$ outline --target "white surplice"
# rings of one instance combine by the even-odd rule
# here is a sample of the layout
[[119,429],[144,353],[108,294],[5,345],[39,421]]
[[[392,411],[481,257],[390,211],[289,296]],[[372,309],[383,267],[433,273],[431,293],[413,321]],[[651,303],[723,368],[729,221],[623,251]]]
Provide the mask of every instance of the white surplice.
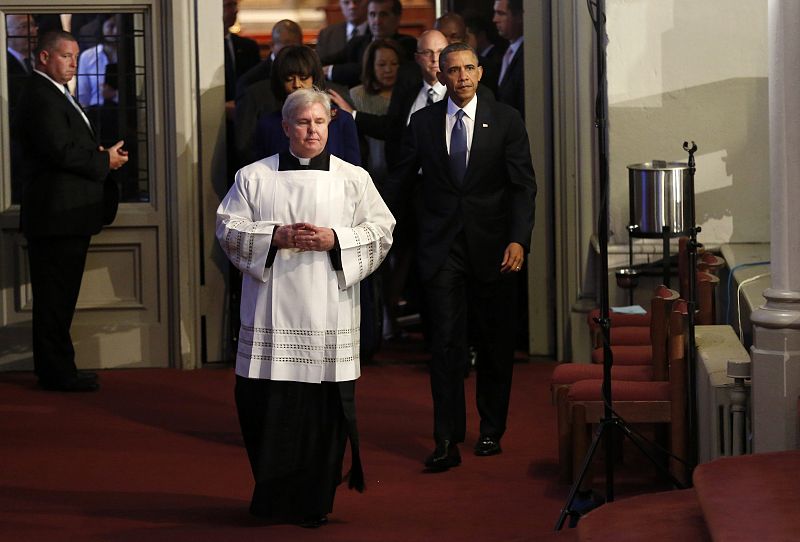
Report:
[[[242,168],[237,172],[235,182],[217,210],[217,238],[228,257],[243,273],[240,317],[241,323],[235,373],[243,377],[313,383],[354,380],[360,376],[359,352],[360,332],[359,282],[377,269],[390,248],[395,220],[366,171],[331,155],[329,171],[311,170],[278,171],[279,155],[274,155]],[[333,228],[341,250],[342,271],[334,270],[328,252],[279,249],[270,268],[266,267],[274,230],[278,226],[300,222]]]

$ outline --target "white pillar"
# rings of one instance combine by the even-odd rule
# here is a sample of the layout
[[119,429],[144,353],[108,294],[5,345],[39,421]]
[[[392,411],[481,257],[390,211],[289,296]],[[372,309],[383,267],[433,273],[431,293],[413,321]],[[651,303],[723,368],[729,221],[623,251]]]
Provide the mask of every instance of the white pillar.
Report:
[[767,303],[752,314],[754,332],[753,359],[753,407],[754,451],[761,452],[798,448],[797,407],[800,394],[800,211],[800,93],[800,34],[796,31],[800,16],[800,3],[795,0],[769,0],[769,88],[770,156],[771,242],[771,287],[763,293]]

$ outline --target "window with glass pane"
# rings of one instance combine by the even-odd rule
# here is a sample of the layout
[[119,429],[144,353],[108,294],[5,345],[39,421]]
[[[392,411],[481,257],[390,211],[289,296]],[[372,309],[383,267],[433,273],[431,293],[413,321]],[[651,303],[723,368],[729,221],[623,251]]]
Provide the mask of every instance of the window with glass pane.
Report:
[[35,65],[35,49],[37,37],[50,30],[63,30],[65,22],[79,43],[80,53],[77,75],[70,84],[70,89],[92,124],[99,145],[108,147],[120,140],[126,141],[124,147],[129,153],[129,162],[122,168],[110,174],[119,186],[121,203],[150,202],[147,115],[144,15],[135,13],[77,13],[64,17],[59,14],[6,15],[9,112],[11,120],[11,181],[12,203],[19,203],[25,180],[25,171],[15,141],[15,123],[25,121],[15,117],[15,102],[24,90],[25,83]]

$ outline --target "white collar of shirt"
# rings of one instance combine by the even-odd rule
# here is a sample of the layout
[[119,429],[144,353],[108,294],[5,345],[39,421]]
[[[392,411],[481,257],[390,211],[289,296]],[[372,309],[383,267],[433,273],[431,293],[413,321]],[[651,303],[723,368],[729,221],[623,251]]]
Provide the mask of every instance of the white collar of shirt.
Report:
[[348,41],[353,38],[364,34],[367,26],[367,21],[366,21],[358,25],[354,25],[353,23],[349,22],[346,23],[346,38]]
[[495,46],[496,45],[490,43],[487,47],[480,51],[479,50],[479,55],[482,57],[486,57],[491,51]]
[[447,150],[449,155],[450,145],[451,133],[456,121],[456,114],[459,109],[463,109],[465,114],[462,118],[467,132],[467,162],[468,164],[471,149],[477,105],[477,94],[462,108],[460,108],[453,103],[452,99],[448,98],[447,107],[446,124],[445,133]]
[[299,161],[300,165],[307,166],[311,163],[310,162],[311,158],[305,158],[297,156],[290,148],[290,154],[294,157]]
[[455,115],[459,109],[463,109],[467,118],[468,117],[474,121],[476,112],[477,104],[477,94],[463,107],[459,107],[453,102],[451,98],[448,98],[447,109],[447,117],[455,116]]
[[57,82],[45,73],[37,69],[32,70],[42,76],[53,84],[58,90],[61,94],[65,93],[64,85]]
[[433,86],[428,83],[424,81],[423,86],[422,92],[424,92],[427,98],[427,93],[429,88],[432,88],[435,94],[441,98],[446,92],[446,87],[437,80]]
[[432,86],[423,80],[423,84],[415,100],[412,104],[407,120],[407,126],[410,122],[411,115],[417,111],[427,106],[428,92],[431,87],[436,95],[434,102],[440,101],[446,93],[446,87],[438,81]]

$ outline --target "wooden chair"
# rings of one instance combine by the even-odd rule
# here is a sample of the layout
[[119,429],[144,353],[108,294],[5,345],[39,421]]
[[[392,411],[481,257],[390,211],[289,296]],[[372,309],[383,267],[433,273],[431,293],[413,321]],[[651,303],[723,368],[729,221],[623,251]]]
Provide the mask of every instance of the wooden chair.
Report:
[[[631,347],[627,345],[612,345],[612,354],[615,362],[610,373],[614,381],[636,381],[665,380],[667,372],[667,332],[670,312],[673,304],[679,297],[678,293],[662,285],[655,289],[651,303],[650,312],[652,316],[649,328],[649,346],[639,347],[645,353],[640,356],[642,362],[637,364],[627,363],[617,363],[617,356],[630,358]],[[567,406],[567,396],[570,386],[579,381],[601,379],[603,375],[602,358],[599,363],[587,364],[565,363],[556,367],[551,378],[551,390],[557,409],[560,477],[563,482],[570,481],[572,461],[571,457],[572,439]]]
[[[678,457],[686,457],[686,401],[687,389],[685,340],[688,315],[685,301],[679,300],[673,304],[669,327],[668,365],[666,379],[644,382],[612,381],[612,393],[613,409],[622,419],[631,424],[644,423],[669,424],[670,446],[671,453]],[[570,386],[567,396],[567,409],[572,436],[572,452],[573,474],[578,473],[589,446],[591,427],[604,418],[604,404],[601,390],[602,380],[582,380]],[[669,465],[672,475],[684,484],[687,480],[687,473],[680,461],[671,458]],[[590,489],[591,477],[586,476],[582,489]]]

